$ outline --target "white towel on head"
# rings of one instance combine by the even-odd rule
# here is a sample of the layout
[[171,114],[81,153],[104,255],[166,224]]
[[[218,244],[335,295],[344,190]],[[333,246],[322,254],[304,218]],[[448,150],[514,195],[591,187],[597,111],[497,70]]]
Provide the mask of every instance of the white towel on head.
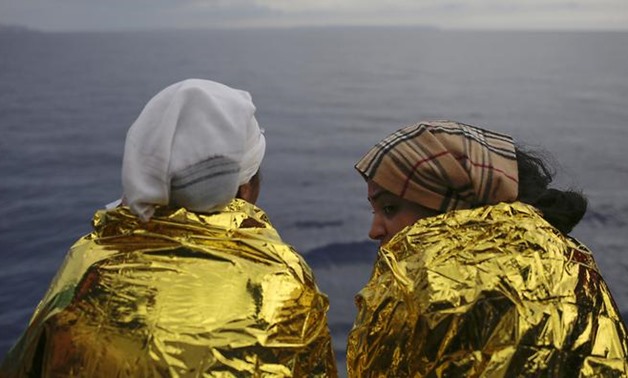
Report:
[[149,101],[127,133],[122,170],[123,198],[134,213],[147,222],[152,216],[156,205],[166,205],[181,206],[193,211],[208,212],[220,209],[234,198],[239,186],[249,181],[259,168],[265,152],[265,139],[254,116],[255,108],[248,92],[231,88],[216,82],[198,79],[188,79],[165,88]]

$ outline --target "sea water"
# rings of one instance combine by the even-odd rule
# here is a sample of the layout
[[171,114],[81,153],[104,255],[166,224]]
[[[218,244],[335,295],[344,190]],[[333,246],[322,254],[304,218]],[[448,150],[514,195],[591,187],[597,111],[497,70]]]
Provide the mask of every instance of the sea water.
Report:
[[542,148],[552,155],[558,171],[557,185],[584,190],[590,201],[590,209],[573,234],[591,248],[621,310],[628,313],[628,165],[624,156],[628,142],[628,33],[574,32],[477,32],[429,30],[414,28],[308,28],[277,30],[235,30],[87,33],[0,32],[0,296],[0,357],[19,336],[71,244],[89,229],[94,211],[120,196],[120,169],[125,133],[148,100],[166,85],[191,77],[216,80],[250,92],[257,107],[257,117],[267,136],[267,154],[262,168],[263,186],[259,202],[284,238],[304,254],[312,266],[320,286],[331,298],[330,323],[341,370],[347,333],[355,315],[353,297],[369,277],[377,245],[366,238],[371,216],[364,183],[352,166],[367,149],[390,132],[421,120],[451,119],[510,134],[522,143]]

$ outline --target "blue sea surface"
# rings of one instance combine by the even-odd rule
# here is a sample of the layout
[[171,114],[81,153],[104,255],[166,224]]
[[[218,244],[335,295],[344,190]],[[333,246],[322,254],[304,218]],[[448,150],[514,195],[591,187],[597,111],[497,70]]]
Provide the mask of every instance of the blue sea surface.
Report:
[[320,286],[331,298],[330,323],[339,360],[342,365],[346,336],[355,315],[353,299],[370,274],[377,246],[366,238],[371,216],[364,183],[352,166],[376,141],[400,127],[426,119],[451,119],[510,134],[523,143],[547,150],[554,158],[558,169],[557,186],[581,188],[590,199],[590,209],[573,234],[591,248],[622,312],[628,313],[628,165],[624,156],[628,140],[628,33],[576,32],[486,32],[446,31],[405,28],[308,28],[279,30],[235,30],[85,33],[0,32],[0,252],[0,356],[4,355],[25,327],[34,308],[45,291],[71,243],[89,230],[93,212],[121,195],[120,169],[125,133],[148,100],[168,84],[191,77],[216,80],[250,92],[257,107],[257,117],[266,134],[268,147],[263,167],[263,190],[259,203],[285,239],[304,254],[313,267]]

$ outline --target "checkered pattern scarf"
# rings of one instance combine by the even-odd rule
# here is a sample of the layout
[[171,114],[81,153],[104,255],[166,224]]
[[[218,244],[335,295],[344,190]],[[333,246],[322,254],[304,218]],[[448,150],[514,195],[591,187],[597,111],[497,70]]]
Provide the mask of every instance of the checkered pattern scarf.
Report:
[[514,202],[518,194],[518,171],[514,145],[511,137],[472,126],[450,121],[435,121],[420,123],[401,129],[385,138],[376,145],[354,166],[367,180],[371,180],[395,195],[434,210],[442,212],[458,209],[463,209],[502,202]]

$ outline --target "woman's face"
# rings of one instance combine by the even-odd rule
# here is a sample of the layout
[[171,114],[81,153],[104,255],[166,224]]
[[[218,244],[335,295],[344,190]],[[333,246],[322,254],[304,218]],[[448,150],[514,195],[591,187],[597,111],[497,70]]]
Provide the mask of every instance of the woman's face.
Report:
[[373,216],[371,228],[369,232],[369,237],[374,240],[379,240],[381,245],[385,244],[396,234],[404,228],[415,223],[417,220],[436,215],[438,212],[401,198],[387,191],[374,182],[370,180],[367,181],[368,193],[368,198],[373,210]]

